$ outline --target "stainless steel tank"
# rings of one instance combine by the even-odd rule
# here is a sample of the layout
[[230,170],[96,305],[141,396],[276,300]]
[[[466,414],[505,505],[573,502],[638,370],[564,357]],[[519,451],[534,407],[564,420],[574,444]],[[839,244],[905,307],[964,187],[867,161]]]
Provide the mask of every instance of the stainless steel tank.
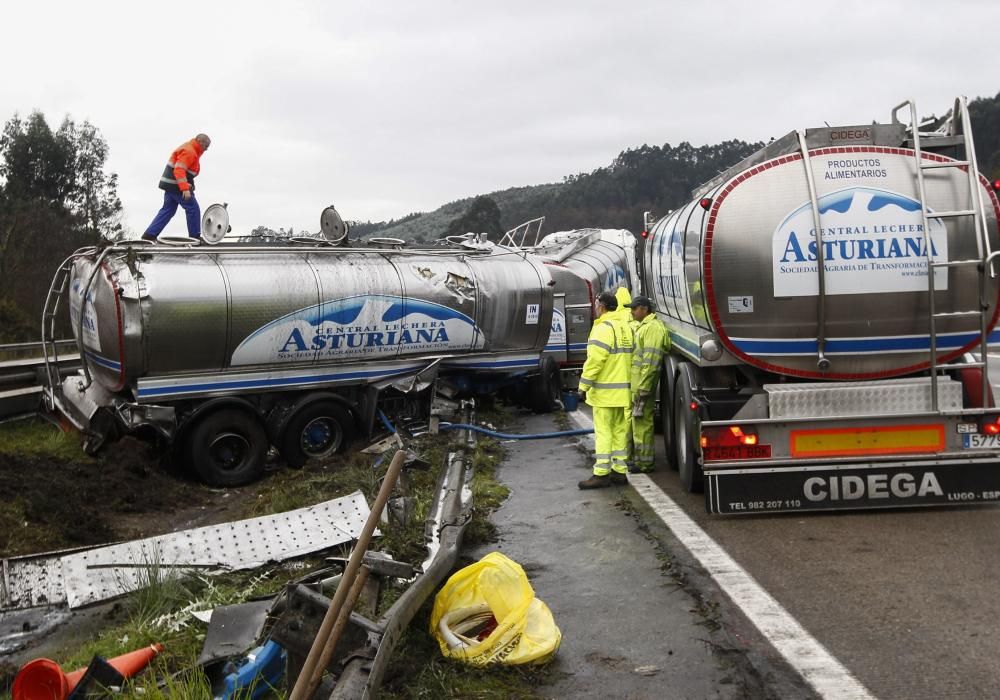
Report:
[[555,282],[551,336],[545,351],[561,364],[582,363],[586,358],[586,345],[594,318],[594,298],[603,291],[613,291],[622,286],[634,291],[639,279],[636,270],[635,238],[629,231],[606,229],[578,229],[549,234],[530,250],[544,260]]
[[[696,359],[707,335],[717,340],[732,359],[780,374],[825,379],[868,379],[904,375],[930,366],[928,279],[916,162],[913,149],[872,144],[810,148],[808,162],[815,183],[824,258],[823,338],[830,367],[824,371],[817,365],[820,309],[817,238],[810,192],[801,153],[790,152],[774,157],[760,157],[743,169],[733,169],[698,193],[695,199],[657,222],[649,231],[644,253],[646,291],[668,318],[676,344]],[[978,311],[980,276],[974,264],[935,267],[935,313]],[[982,259],[972,216],[930,219],[929,236],[934,262]],[[925,170],[926,204],[932,212],[969,210],[975,207],[966,171],[954,166]],[[955,357],[980,342],[979,313],[937,318],[938,364]],[[985,205],[986,233],[991,250],[1000,246],[997,227],[1000,204],[985,180],[980,184]],[[989,330],[996,323],[998,279],[987,274],[984,292]],[[923,163],[948,163],[947,156],[924,152]]]
[[276,378],[284,368],[398,361],[403,358],[464,356],[475,353],[541,352],[548,338],[553,299],[550,273],[539,259],[496,249],[489,251],[296,249],[219,246],[211,249],[123,248],[106,255],[95,274],[96,256],[78,258],[71,279],[70,303],[74,329],[80,328],[92,375],[109,390],[119,392],[143,377],[203,376],[206,388],[219,377],[273,371]]

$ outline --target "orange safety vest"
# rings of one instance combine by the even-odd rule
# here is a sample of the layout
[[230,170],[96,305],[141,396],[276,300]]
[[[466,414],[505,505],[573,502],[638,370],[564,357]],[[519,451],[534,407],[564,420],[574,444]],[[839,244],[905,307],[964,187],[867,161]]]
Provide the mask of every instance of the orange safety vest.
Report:
[[164,190],[173,192],[194,191],[194,178],[200,173],[200,157],[204,150],[195,138],[186,142],[173,151],[160,179],[159,188]]

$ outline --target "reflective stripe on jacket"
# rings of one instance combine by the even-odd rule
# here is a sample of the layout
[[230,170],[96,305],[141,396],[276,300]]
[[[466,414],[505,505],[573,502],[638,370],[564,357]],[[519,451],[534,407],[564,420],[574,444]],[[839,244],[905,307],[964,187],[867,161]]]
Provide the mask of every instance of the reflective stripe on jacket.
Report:
[[651,311],[639,324],[635,332],[630,378],[631,388],[634,393],[642,392],[652,392],[656,389],[660,368],[664,355],[670,348],[669,335],[664,323]]
[[190,141],[186,142],[173,151],[164,169],[160,179],[159,188],[166,191],[181,192],[188,190],[194,191],[194,178],[200,173],[200,156],[204,151],[195,138]]
[[631,366],[632,334],[628,326],[615,316],[614,312],[607,312],[598,319],[591,332],[587,347],[587,356],[580,381],[580,389],[587,392],[586,401],[590,406],[609,407],[624,407],[630,405],[629,374]]

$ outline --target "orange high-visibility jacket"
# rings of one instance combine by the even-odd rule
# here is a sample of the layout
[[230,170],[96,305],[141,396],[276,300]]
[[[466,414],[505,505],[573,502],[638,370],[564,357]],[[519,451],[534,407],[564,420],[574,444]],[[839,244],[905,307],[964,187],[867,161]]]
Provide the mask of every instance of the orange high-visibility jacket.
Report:
[[194,178],[200,173],[200,157],[204,150],[195,138],[186,142],[173,151],[160,179],[159,188],[167,191],[182,192],[187,190],[194,191]]

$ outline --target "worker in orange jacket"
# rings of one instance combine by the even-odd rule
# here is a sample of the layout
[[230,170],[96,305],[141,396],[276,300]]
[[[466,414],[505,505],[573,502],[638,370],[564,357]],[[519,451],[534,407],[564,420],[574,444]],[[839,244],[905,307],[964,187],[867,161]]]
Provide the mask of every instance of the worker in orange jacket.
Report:
[[194,178],[200,173],[200,157],[210,146],[211,140],[206,134],[200,133],[193,139],[183,144],[173,151],[163,171],[158,187],[165,192],[163,205],[143,235],[142,240],[155,241],[176,212],[178,205],[185,210],[188,233],[191,238],[200,238],[201,234],[200,207],[194,195]]

